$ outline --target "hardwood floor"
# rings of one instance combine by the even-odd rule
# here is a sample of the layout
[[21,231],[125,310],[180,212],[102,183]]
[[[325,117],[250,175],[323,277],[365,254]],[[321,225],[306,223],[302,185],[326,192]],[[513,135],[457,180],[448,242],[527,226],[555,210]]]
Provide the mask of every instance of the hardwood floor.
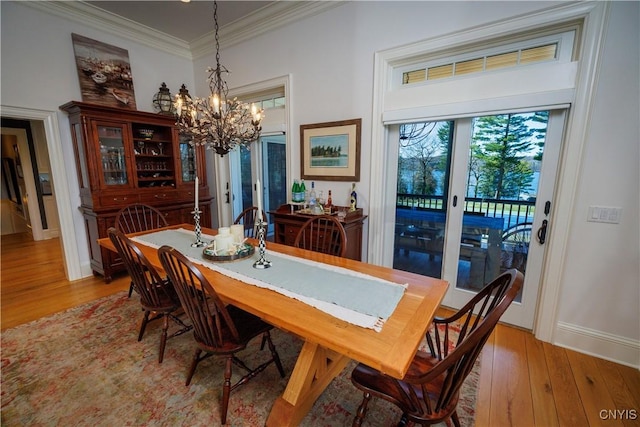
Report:
[[127,275],[115,279],[108,285],[99,277],[92,277],[72,282],[67,281],[62,260],[62,250],[59,238],[35,242],[27,232],[1,236],[0,244],[1,311],[0,320],[2,330],[46,316],[129,288],[129,279]]
[[[558,347],[535,339],[531,333],[505,325],[498,325],[482,352],[481,372],[476,410],[476,427],[515,426],[519,427],[538,426],[543,427],[562,426],[640,426],[640,371],[635,369]],[[1,275],[1,329],[6,329],[124,290],[128,290],[129,280],[127,276],[118,277],[107,285],[99,276],[69,283],[65,278],[59,239],[34,243],[27,233],[2,236],[0,257]]]

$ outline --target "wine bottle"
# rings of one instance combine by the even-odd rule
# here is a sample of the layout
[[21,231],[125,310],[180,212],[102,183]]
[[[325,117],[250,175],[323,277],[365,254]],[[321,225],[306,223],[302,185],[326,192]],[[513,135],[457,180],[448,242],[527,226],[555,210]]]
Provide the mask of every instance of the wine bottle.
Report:
[[300,188],[299,183],[297,179],[294,179],[294,182],[292,188],[292,201],[295,202],[300,202]]
[[300,188],[301,202],[308,203],[308,197],[306,188],[305,183],[303,178],[301,181]]
[[314,206],[316,203],[316,199],[315,184],[312,180],[311,187],[311,189],[309,195],[309,204],[310,206]]
[[357,198],[356,185],[354,182],[352,185],[352,189],[350,197],[350,209],[348,209],[352,212],[355,212],[357,208]]
[[324,212],[327,214],[331,214],[332,212],[332,195],[331,190],[328,190],[328,193],[326,202],[324,206]]

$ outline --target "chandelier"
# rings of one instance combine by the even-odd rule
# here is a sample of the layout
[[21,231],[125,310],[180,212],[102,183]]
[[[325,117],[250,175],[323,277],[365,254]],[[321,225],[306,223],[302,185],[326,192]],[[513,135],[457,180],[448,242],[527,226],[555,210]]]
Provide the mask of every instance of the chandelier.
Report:
[[200,145],[216,151],[219,155],[223,156],[231,150],[239,146],[247,147],[259,138],[261,129],[260,123],[263,117],[263,110],[241,102],[236,98],[228,99],[228,86],[222,75],[230,72],[220,62],[217,9],[217,2],[214,0],[214,13],[216,52],[216,68],[207,67],[210,96],[206,98],[191,98],[185,90],[176,96],[175,107],[177,118],[177,125],[181,134],[190,139],[192,145]]

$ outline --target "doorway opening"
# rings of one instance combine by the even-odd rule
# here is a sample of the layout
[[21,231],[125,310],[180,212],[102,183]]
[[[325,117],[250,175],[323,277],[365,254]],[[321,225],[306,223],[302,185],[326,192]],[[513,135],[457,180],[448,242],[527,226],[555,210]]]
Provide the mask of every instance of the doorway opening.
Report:
[[63,257],[61,261],[65,267],[65,274],[70,282],[91,275],[90,267],[87,260],[84,270],[79,251],[79,245],[76,239],[77,234],[74,223],[74,212],[71,208],[71,199],[67,180],[65,163],[63,153],[57,116],[57,112],[14,107],[2,106],[2,117],[20,120],[25,120],[42,125],[35,128],[41,133],[38,137],[46,147],[48,154],[50,169],[49,180],[55,192],[52,201],[56,213],[59,226],[59,234]]

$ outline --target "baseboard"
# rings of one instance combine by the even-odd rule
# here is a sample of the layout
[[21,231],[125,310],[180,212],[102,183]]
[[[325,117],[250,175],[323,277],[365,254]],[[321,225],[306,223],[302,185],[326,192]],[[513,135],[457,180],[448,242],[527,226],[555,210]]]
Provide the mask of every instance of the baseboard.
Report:
[[598,331],[562,322],[558,322],[554,336],[554,344],[563,347],[593,356],[638,369],[640,369],[640,341]]
[[82,264],[80,267],[81,273],[81,277],[84,278],[88,277],[93,275],[93,270],[89,261],[88,263]]
[[43,240],[46,240],[59,237],[59,229],[47,229],[43,230]]

